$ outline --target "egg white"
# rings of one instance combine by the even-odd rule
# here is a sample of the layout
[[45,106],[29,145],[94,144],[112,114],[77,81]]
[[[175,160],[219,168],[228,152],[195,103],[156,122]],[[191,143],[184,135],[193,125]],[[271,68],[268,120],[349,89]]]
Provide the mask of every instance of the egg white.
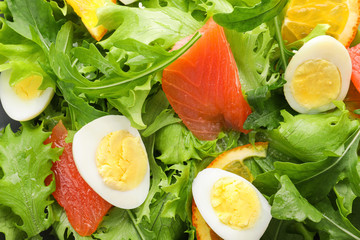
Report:
[[287,66],[284,77],[287,82],[284,86],[284,94],[290,106],[296,111],[300,113],[307,113],[311,114],[326,111],[335,108],[335,104],[331,103],[327,104],[315,109],[309,109],[298,103],[292,94],[291,89],[292,79],[298,66],[308,60],[315,59],[321,59],[326,60],[334,64],[339,70],[341,78],[341,87],[339,95],[335,100],[342,101],[345,97],[349,88],[352,70],[351,60],[348,52],[344,46],[339,41],[332,37],[327,35],[323,35],[314,38],[305,43],[293,57]]
[[[217,235],[226,240],[238,239],[257,240],[261,238],[267,227],[272,217],[270,211],[271,208],[269,204],[262,194],[249,182],[245,179],[235,174],[221,169],[213,168],[207,168],[198,173],[197,177],[194,180],[192,187],[192,191],[195,203],[205,221],[209,226]],[[237,179],[246,183],[252,186],[260,200],[261,208],[259,218],[253,226],[247,229],[239,230],[234,229],[221,222],[218,218],[211,204],[211,190],[216,181],[225,177],[229,177]]]
[[11,70],[6,70],[1,73],[0,78],[0,99],[4,109],[8,116],[13,119],[17,121],[25,121],[30,120],[34,118],[40,114],[46,108],[50,102],[54,94],[54,89],[50,87],[44,90],[42,94],[38,97],[33,99],[27,100],[20,98],[15,92],[9,84],[11,74]]
[[[141,139],[139,132],[135,128],[131,127],[131,123],[125,116],[115,115],[109,115],[97,119],[85,125],[74,135],[73,144],[73,155],[76,166],[83,179],[88,183],[90,187],[106,201],[117,207],[125,209],[132,209],[141,205],[145,200],[149,192],[150,180],[150,170],[148,161],[147,171],[143,181],[134,189],[127,191],[120,191],[112,188],[106,185],[101,176],[96,165],[96,152],[99,144],[103,137],[112,132],[120,130],[126,130],[135,137],[139,137]],[[142,140],[141,143],[146,155],[146,150]]]

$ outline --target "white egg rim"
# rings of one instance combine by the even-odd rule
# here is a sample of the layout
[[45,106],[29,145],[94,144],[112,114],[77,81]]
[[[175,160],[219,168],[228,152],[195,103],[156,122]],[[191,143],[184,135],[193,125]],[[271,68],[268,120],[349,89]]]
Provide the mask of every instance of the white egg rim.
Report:
[[[120,191],[112,188],[106,185],[99,173],[96,164],[96,151],[99,144],[103,137],[112,132],[120,130],[127,130],[134,136],[140,138],[142,146],[148,159],[147,153],[138,130],[132,127],[130,121],[125,116],[115,115],[106,115],[108,116],[101,117],[85,125],[74,135],[73,144],[73,155],[75,164],[81,176],[95,192],[101,196],[104,200],[117,207],[125,209],[131,209],[139,207],[145,200],[148,194],[150,186],[150,169],[148,160],[147,162],[147,171],[142,182],[134,189],[127,191]],[[86,146],[85,151],[77,151],[82,146]],[[91,181],[95,178],[102,180],[100,181]],[[94,158],[94,162],[90,160]],[[142,190],[146,188],[146,192]],[[116,196],[115,198],[110,196]]]
[[[222,238],[227,240],[234,239],[239,239],[239,237],[243,237],[240,239],[245,239],[249,240],[256,239],[260,239],[269,224],[272,217],[270,212],[271,208],[268,202],[262,194],[250,182],[236,174],[217,168],[207,168],[198,173],[198,174],[194,180],[192,186],[192,190],[194,201],[200,213],[206,222],[209,226],[216,234]],[[218,218],[216,214],[211,205],[210,198],[211,189],[216,181],[224,177],[232,177],[241,181],[245,182],[253,187],[258,197],[261,204],[261,210],[259,218],[253,226],[247,229],[241,230],[236,230],[222,223]],[[198,199],[198,195],[204,197],[204,201]],[[210,179],[206,176],[212,175]],[[201,184],[203,182],[207,183],[205,185]],[[224,229],[226,231],[220,231]],[[256,231],[252,230],[256,229]]]
[[22,99],[16,94],[9,84],[12,70],[7,70],[0,73],[0,100],[4,109],[7,115],[14,120],[19,121],[27,121],[32,119],[36,117],[43,112],[43,111],[49,104],[55,92],[53,88],[49,87],[43,91],[43,92],[39,97],[32,99],[28,100]]
[[[326,104],[316,109],[309,109],[302,106],[297,102],[291,93],[291,86],[292,78],[294,74],[297,67],[304,62],[308,60],[321,58],[330,62],[334,64],[339,70],[341,77],[341,86],[339,96],[335,99],[338,101],[342,101],[345,97],[348,91],[350,85],[352,69],[352,65],[351,60],[349,54],[347,50],[339,41],[332,37],[327,35],[323,35],[314,38],[310,40],[301,47],[293,57],[290,61],[287,67],[285,72],[284,77],[287,82],[284,86],[284,94],[290,106],[296,111],[300,113],[304,113],[313,114],[326,111],[332,109],[336,107],[333,103]],[[330,50],[334,45],[338,49],[337,53],[341,50],[341,54],[334,54],[334,52]],[[344,66],[344,71],[341,71],[342,67],[340,66]]]

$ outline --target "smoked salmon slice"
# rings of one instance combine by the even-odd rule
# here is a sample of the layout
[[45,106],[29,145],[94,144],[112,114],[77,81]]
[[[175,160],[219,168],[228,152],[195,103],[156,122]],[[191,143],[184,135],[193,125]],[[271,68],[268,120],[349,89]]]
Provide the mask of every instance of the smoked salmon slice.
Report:
[[[54,172],[56,185],[56,189],[53,195],[59,204],[61,206],[65,209],[69,222],[79,235],[84,236],[88,236],[95,232],[99,224],[112,205],[104,200],[94,191],[90,187],[81,176],[77,169],[73,159],[72,148],[72,143],[66,143],[65,140],[68,134],[66,128],[60,121],[53,129],[49,138],[44,142],[45,144],[52,143],[52,147],[63,147],[64,149],[59,161],[53,162],[52,171]],[[48,177],[45,182],[50,183],[52,179]]]
[[[200,30],[202,37],[184,54],[166,68],[164,69],[162,79],[162,87],[170,103],[174,110],[179,116],[190,131],[200,140],[211,140],[216,139],[219,133],[224,129],[232,129],[246,133],[249,131],[243,129],[243,125],[246,119],[251,112],[250,107],[244,98],[242,94],[237,66],[224,32],[224,30],[211,19]],[[189,40],[189,36],[175,45],[175,49],[180,47]]]

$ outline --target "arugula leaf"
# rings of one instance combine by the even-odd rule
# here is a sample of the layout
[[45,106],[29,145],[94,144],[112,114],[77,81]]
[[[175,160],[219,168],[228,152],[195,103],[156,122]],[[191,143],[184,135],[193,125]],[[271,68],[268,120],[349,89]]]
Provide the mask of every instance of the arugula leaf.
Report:
[[[162,57],[157,59],[147,68],[141,71],[137,72],[130,72],[128,78],[121,77],[109,78],[104,79],[101,81],[90,82],[84,83],[88,86],[82,86],[82,84],[76,86],[75,90],[86,94],[90,96],[97,97],[113,97],[111,98],[122,96],[118,93],[124,91],[124,86],[132,82],[136,81],[140,81],[146,77],[152,74],[156,73],[164,68],[170,64],[189,49],[199,38],[201,34],[196,33],[191,40],[187,43],[181,48],[168,54],[164,49],[163,52],[166,57]],[[128,39],[129,40],[123,40],[119,43],[118,41],[119,46],[123,44],[123,47],[127,46],[132,47],[134,46],[145,45],[140,42]],[[149,47],[155,52],[159,51],[159,47]],[[134,83],[132,84],[138,85],[138,83]],[[73,83],[76,84],[76,82]]]
[[90,122],[94,120],[103,116],[107,115],[108,113],[96,109],[83,99],[75,95],[71,89],[73,89],[73,84],[60,81],[59,80],[58,85],[58,86],[62,93],[64,98],[67,102],[68,103],[72,121],[71,121],[73,125],[71,129],[78,129]]
[[278,179],[281,184],[281,188],[274,196],[271,211],[272,216],[278,219],[283,220],[295,220],[299,222],[309,219],[314,222],[319,222],[322,218],[322,214],[304,198],[300,194],[287,175],[281,175]]
[[288,221],[280,220],[273,218],[272,219],[266,231],[262,237],[261,239],[264,240],[282,240],[286,239],[297,240],[314,240],[315,233],[310,231],[305,227],[303,223],[299,223],[294,221]]
[[276,16],[280,13],[287,3],[287,0],[263,0],[254,6],[244,6],[244,4],[240,4],[239,6],[235,5],[234,10],[230,13],[218,13],[213,16],[214,20],[220,25],[224,27],[229,29],[233,29],[239,32],[244,32],[249,31],[253,29],[261,24],[270,20]]
[[82,63],[85,63],[97,68],[98,69],[104,74],[107,76],[114,76],[118,75],[122,76],[124,75],[124,71],[120,68],[120,65],[116,62],[112,62],[108,60],[105,59],[100,52],[96,47],[94,44],[90,44],[89,48],[79,47],[73,49],[74,56],[79,59]]
[[52,149],[50,145],[44,145],[43,142],[47,139],[50,134],[42,131],[42,127],[33,128],[29,123],[23,123],[22,128],[22,132],[18,134],[14,134],[8,125],[0,139],[0,166],[4,174],[3,178],[0,179],[0,204],[10,207],[13,212],[20,217],[23,223],[22,225],[17,225],[17,227],[25,232],[29,238],[37,235],[42,231],[47,229],[54,221],[51,211],[45,212],[52,202],[48,198],[55,189],[55,184],[53,183],[46,187],[43,180],[52,173],[51,168],[52,162],[58,159],[61,153],[61,149]]
[[348,178],[338,182],[334,187],[334,192],[336,193],[337,197],[336,202],[340,212],[345,217],[352,213],[352,211],[353,201],[357,198],[356,194],[352,191],[350,182]]
[[33,41],[39,45],[43,49],[45,53],[48,53],[51,43],[55,42],[55,40],[59,27],[54,18],[52,14],[52,10],[50,5],[47,1],[39,0],[25,0],[21,1],[11,0],[7,0],[8,7],[11,12],[13,18],[13,22],[7,21],[7,23],[10,27],[23,36]]
[[[349,163],[356,161],[357,163],[357,147],[359,142],[360,132],[359,129],[349,140],[346,144],[346,147],[340,157],[330,157],[326,160],[315,162],[311,162],[300,164],[281,162],[275,162],[274,165],[277,172],[282,175],[288,175],[298,189],[301,194],[311,202],[317,202],[324,198],[327,195],[338,180],[339,175],[349,167]],[[316,188],[312,187],[314,186],[319,186]]]
[[[2,233],[4,233],[5,239],[11,240],[24,239],[26,236],[25,232],[22,231],[15,226],[21,224],[21,218],[17,216],[12,212],[10,208],[3,205],[0,205],[0,233]],[[0,234],[0,238],[1,238],[1,234]]]
[[360,231],[353,226],[349,220],[344,217],[337,211],[335,211],[331,204],[331,202],[327,199],[326,199],[314,205],[318,210],[322,212],[323,218],[319,223],[315,223],[311,222],[308,224],[315,229],[320,230],[320,238],[323,239],[335,240],[338,239],[349,240],[360,239]]

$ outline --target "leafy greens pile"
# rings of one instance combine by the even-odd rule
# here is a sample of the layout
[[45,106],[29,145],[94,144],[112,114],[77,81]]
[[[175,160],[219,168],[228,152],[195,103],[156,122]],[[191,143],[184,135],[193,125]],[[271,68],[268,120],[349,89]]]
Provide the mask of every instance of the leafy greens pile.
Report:
[[[215,0],[144,0],[128,6],[108,4],[97,11],[99,22],[110,31],[101,42],[95,42],[65,0],[7,0],[0,3],[2,13],[0,35],[0,72],[12,68],[11,85],[34,73],[43,76],[42,89],[56,86],[56,94],[49,107],[36,119],[22,124],[21,130],[14,134],[9,126],[0,132],[0,239],[44,238],[73,239],[195,239],[195,230],[191,223],[191,184],[197,173],[208,165],[214,157],[231,148],[256,141],[269,141],[268,156],[263,159],[247,159],[246,163],[255,178],[254,185],[269,199],[273,219],[262,239],[360,239],[360,189],[359,162],[357,152],[360,137],[359,122],[351,119],[343,102],[337,102],[337,109],[333,112],[314,115],[296,114],[289,109],[282,92],[284,81],[282,75],[292,54],[284,45],[280,34],[281,12],[287,0],[243,0],[237,1]],[[126,116],[141,133],[148,153],[151,170],[151,187],[145,203],[135,210],[111,209],[93,235],[89,237],[80,237],[68,222],[65,212],[50,195],[55,189],[54,182],[47,186],[43,182],[50,173],[52,162],[57,161],[62,151],[43,144],[55,124],[61,119],[71,131],[76,131],[88,122],[108,114],[121,114]],[[199,39],[200,34],[193,35],[210,17],[223,26],[238,66],[242,87],[253,110],[244,127],[254,130],[248,135],[231,131],[223,132],[214,141],[200,141],[183,125],[170,106],[161,87],[161,70],[179,57]],[[305,39],[292,45],[297,48],[312,37],[324,34],[328,26],[319,26]],[[194,37],[179,50],[169,51],[176,42],[189,35]]]

